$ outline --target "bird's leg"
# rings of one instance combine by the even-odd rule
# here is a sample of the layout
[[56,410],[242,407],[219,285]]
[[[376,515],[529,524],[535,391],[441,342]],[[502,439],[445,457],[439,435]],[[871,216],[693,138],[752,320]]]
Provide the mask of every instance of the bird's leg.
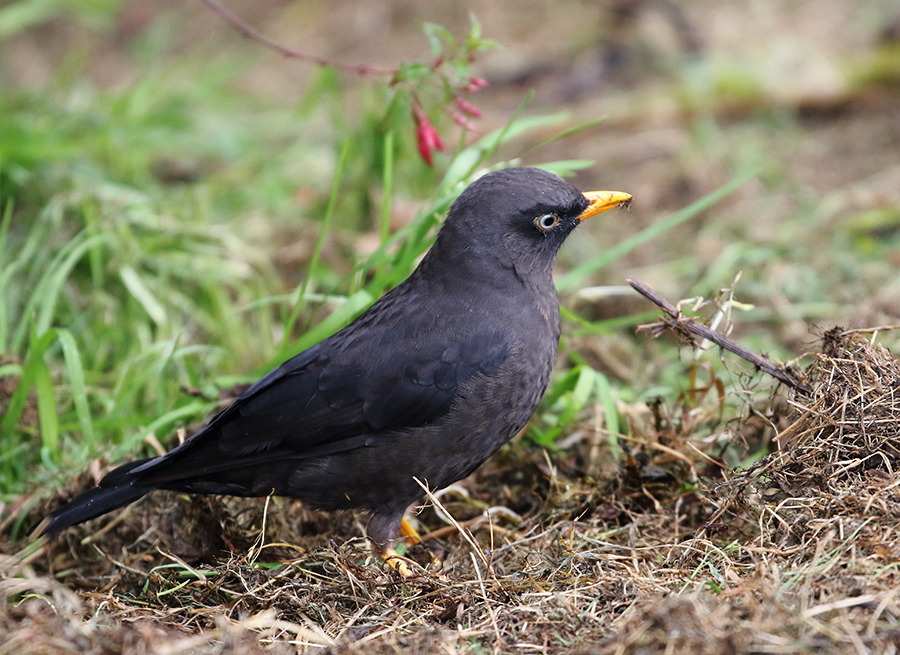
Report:
[[407,520],[404,515],[401,522],[401,532],[406,538],[410,545],[415,545],[422,542],[422,538],[411,524]]
[[399,533],[416,542],[421,540],[416,532],[408,523],[401,512],[374,513],[367,524],[366,532],[376,551],[387,564],[399,572],[404,577],[412,576],[412,572],[406,560],[395,551],[394,547]]
[[[388,546],[382,551],[381,556],[387,564],[399,572],[402,576],[407,577],[413,574],[406,561],[396,552],[392,546]],[[422,538],[412,525],[411,525],[404,516],[401,521],[401,533],[406,539],[409,545],[414,545],[422,542]]]

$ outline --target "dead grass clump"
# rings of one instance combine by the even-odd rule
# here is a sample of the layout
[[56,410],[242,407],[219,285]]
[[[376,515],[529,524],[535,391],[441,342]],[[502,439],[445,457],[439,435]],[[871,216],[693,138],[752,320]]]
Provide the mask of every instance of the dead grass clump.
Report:
[[885,520],[891,527],[900,513],[900,496],[895,475],[900,463],[900,362],[886,349],[872,342],[864,332],[835,328],[824,334],[821,352],[813,354],[814,360],[803,377],[810,390],[808,394],[797,394],[790,402],[793,408],[792,422],[777,436],[779,449],[718,487],[715,492],[726,498],[711,521],[719,521],[729,514],[752,522],[761,533],[781,544],[803,542],[803,534],[820,532],[822,526],[844,517],[842,535],[853,522]]
[[861,594],[829,603],[799,603],[813,600],[810,588],[802,589],[793,594],[785,593],[773,579],[764,577],[747,586],[734,588],[718,596],[699,592],[639,600],[617,624],[616,630],[588,652],[592,655],[622,655],[712,653],[727,655],[745,653],[895,653],[897,640],[900,634],[896,628],[873,629],[882,615],[885,606],[875,594]]
[[169,619],[170,612],[164,607],[145,607],[143,612],[120,602],[94,604],[91,594],[81,595],[50,576],[36,574],[18,558],[5,556],[0,559],[0,597],[5,601],[0,616],[0,655],[48,655],[89,654],[102,655],[125,654],[129,655],[191,653],[210,655],[226,652],[237,652],[249,654],[285,655],[296,651],[283,642],[262,643],[259,632],[274,634],[276,626],[273,613],[235,622],[217,619],[211,628],[198,634]]
[[873,343],[861,333],[834,328],[825,334],[822,351],[807,372],[807,379],[814,384],[812,397],[804,402],[795,403],[800,415],[793,425],[779,436],[782,452],[790,456],[790,462],[781,469],[788,484],[794,488],[812,483],[827,489],[866,476],[884,479],[892,476],[900,459],[900,362],[886,349]]
[[771,420],[778,433],[779,450],[720,484],[701,485],[700,495],[718,508],[695,538],[657,546],[665,557],[653,575],[667,581],[670,591],[656,597],[640,596],[591,653],[806,653],[896,653],[900,644],[900,482],[896,478],[900,439],[900,363],[887,350],[871,342],[864,331],[829,330],[803,377],[810,392],[791,398],[792,414]]

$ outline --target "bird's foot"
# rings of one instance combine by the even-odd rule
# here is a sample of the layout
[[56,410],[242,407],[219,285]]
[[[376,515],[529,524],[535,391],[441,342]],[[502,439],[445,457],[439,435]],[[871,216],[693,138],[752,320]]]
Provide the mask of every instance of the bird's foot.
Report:
[[409,566],[410,560],[399,555],[393,547],[387,546],[380,555],[388,565],[399,572],[404,578],[412,576],[413,573]]

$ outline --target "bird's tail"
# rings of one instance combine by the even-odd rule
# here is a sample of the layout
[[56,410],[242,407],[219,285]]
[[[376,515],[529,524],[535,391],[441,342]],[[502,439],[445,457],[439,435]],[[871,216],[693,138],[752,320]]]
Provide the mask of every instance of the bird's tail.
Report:
[[[42,531],[41,536],[57,532],[66,528],[97,517],[135,501],[157,488],[156,486],[138,486],[128,479],[127,473],[150,460],[145,459],[130,462],[118,467],[106,475],[97,486],[81,494],[65,505],[55,510],[49,515],[50,521]],[[41,526],[43,522],[32,529],[33,531]]]

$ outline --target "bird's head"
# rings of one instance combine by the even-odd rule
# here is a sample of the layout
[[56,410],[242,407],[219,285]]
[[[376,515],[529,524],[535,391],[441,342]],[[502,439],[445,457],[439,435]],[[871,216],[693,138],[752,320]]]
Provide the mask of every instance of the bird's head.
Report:
[[617,206],[630,203],[632,197],[625,193],[604,191],[584,193],[557,175],[537,168],[519,167],[500,170],[484,175],[466,188],[452,206],[435,244],[435,250],[454,261],[457,268],[469,261],[483,269],[485,262],[497,262],[504,268],[512,268],[522,277],[549,274],[554,257],[565,239],[584,219]]

